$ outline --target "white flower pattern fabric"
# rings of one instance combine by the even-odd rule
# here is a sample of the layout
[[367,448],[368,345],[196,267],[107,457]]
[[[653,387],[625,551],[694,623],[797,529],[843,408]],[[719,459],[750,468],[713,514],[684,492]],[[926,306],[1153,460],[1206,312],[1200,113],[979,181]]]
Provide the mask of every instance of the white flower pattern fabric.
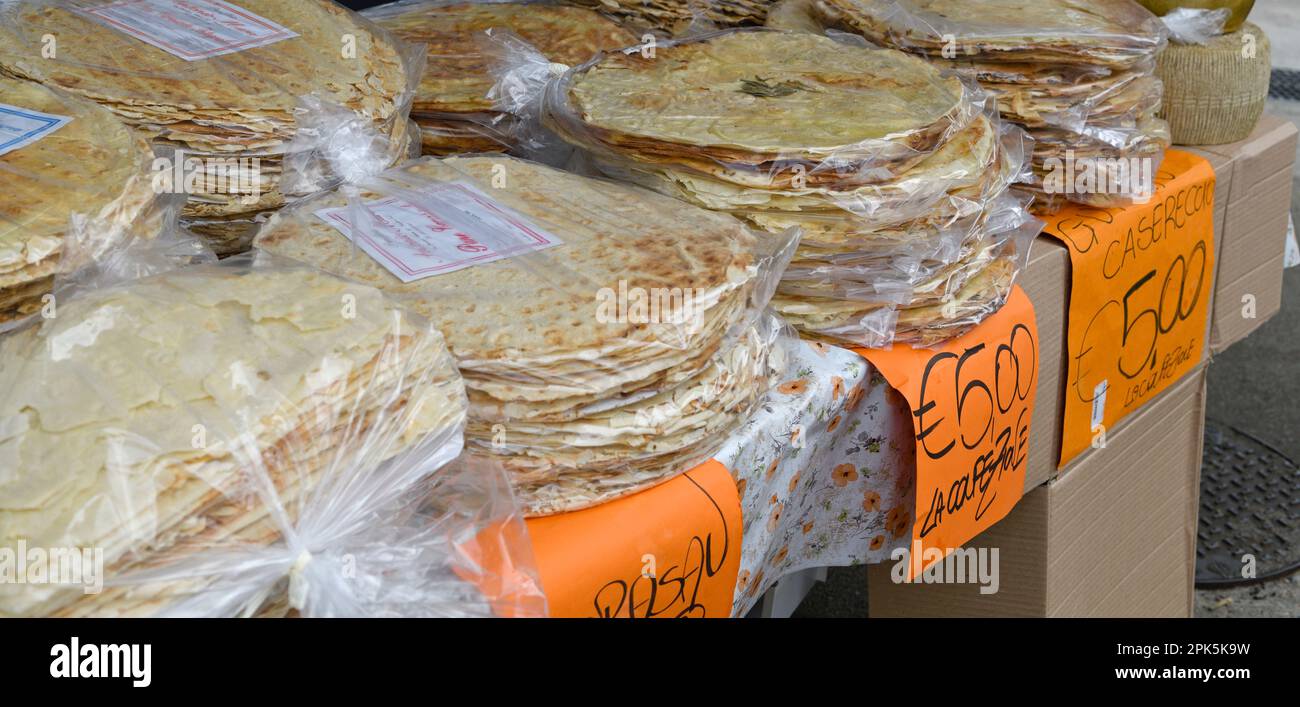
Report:
[[715,456],[735,477],[742,504],[743,529],[741,566],[733,604],[733,616],[744,616],[763,593],[784,575],[812,567],[858,565],[885,561],[894,548],[905,547],[910,539],[915,501],[915,445],[909,407],[903,397],[862,357],[850,351],[814,342],[799,342],[792,352],[791,377],[770,393],[759,410]]

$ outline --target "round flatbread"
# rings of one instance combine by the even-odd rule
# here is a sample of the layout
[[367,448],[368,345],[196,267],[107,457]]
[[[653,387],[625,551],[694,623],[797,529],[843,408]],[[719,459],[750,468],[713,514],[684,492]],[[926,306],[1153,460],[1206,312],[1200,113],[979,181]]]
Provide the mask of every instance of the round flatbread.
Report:
[[[0,6],[0,72],[55,86],[102,104],[148,135],[201,152],[276,151],[295,136],[300,97],[310,95],[383,123],[402,111],[411,72],[398,46],[384,33],[336,3],[323,0],[238,0],[236,6],[298,34],[271,44],[189,61],[98,21],[77,9],[111,4],[112,0],[73,3],[44,0],[17,0]],[[48,57],[49,36],[57,42],[54,57]],[[344,37],[352,38],[353,50],[343,51]]]
[[[754,344],[753,322],[765,256],[760,239],[731,216],[701,210],[633,186],[586,178],[505,156],[416,160],[389,172],[350,202],[354,221],[363,218],[369,204],[385,198],[401,200],[438,219],[439,205],[432,189],[451,184],[471,186],[491,200],[491,206],[558,238],[563,244],[405,283],[316,215],[323,209],[350,204],[342,194],[328,194],[276,215],[257,238],[257,249],[293,258],[384,290],[428,317],[444,333],[470,390],[472,423],[466,435],[475,450],[503,461],[529,514],[564,511],[639,490],[681,472],[716,449],[765,389],[766,348]],[[649,319],[618,311],[616,300],[631,302],[638,291],[658,304]]]
[[[417,160],[387,173],[381,187],[386,193],[362,191],[363,202],[391,196],[420,202],[420,186],[453,182],[468,184],[557,237],[564,245],[404,283],[312,212],[349,203],[342,194],[329,194],[273,218],[256,238],[256,248],[298,259],[399,295],[443,331],[473,386],[505,400],[544,400],[602,393],[697,358],[701,350],[713,346],[752,292],[760,267],[757,237],[732,217],[696,209],[657,194],[626,185],[586,178],[505,156]],[[602,294],[639,289],[648,292],[696,292],[691,315],[672,325],[685,301],[681,297],[663,304],[657,322],[599,316]],[[493,187],[497,175],[503,175],[504,186]]]
[[1125,69],[1153,57],[1166,42],[1167,32],[1159,19],[1133,0],[902,0],[817,0],[816,7],[826,24],[848,28],[867,37],[871,42],[948,59],[965,58],[988,62],[1077,63]]
[[[0,205],[0,325],[30,315],[43,295],[49,292],[54,274],[69,271],[100,257],[134,237],[153,237],[161,223],[146,217],[157,198],[149,177],[153,156],[148,143],[109,112],[95,104],[31,83],[0,76],[0,104],[70,120],[65,124],[30,143],[0,155],[0,172],[4,178],[3,201]],[[72,259],[63,258],[69,245],[73,247]]]
[[[159,153],[184,154],[184,164],[237,159],[239,174],[257,173],[252,180],[224,177],[185,187],[189,198],[182,211],[182,222],[238,218],[246,221],[269,212],[333,174],[333,126],[315,123],[360,120],[345,127],[352,140],[364,125],[383,141],[386,165],[407,157],[420,136],[406,125],[416,61],[408,48],[371,22],[329,0],[237,0],[235,10],[282,26],[293,35],[264,45],[188,60],[118,29],[85,11],[113,6],[113,0],[17,0],[0,4],[0,74],[42,83],[98,103],[153,142]],[[281,162],[291,154],[308,178],[295,180],[291,191],[280,183]],[[246,249],[248,238],[226,237],[209,242],[223,256]],[[311,127],[303,130],[304,118],[311,118]]]
[[[226,264],[191,267],[78,294],[60,303],[58,316],[0,340],[0,544],[23,540],[33,547],[92,548],[103,552],[103,577],[114,580],[129,572],[194,560],[168,582],[107,587],[101,594],[84,594],[80,586],[0,584],[0,616],[149,614],[213,582],[223,554],[277,542],[286,522],[294,524],[311,494],[357,494],[349,487],[385,461],[410,451],[419,462],[394,470],[363,493],[366,504],[402,491],[403,478],[418,478],[459,453],[467,405],[462,381],[439,333],[373,288],[302,267],[253,267]],[[339,305],[350,296],[357,316],[343,316]]]
[[745,166],[764,173],[777,160],[789,168],[799,161],[813,166],[809,173],[835,166],[912,164],[932,152],[948,134],[966,125],[968,108],[960,80],[944,77],[925,61],[894,51],[849,46],[812,34],[754,30],[726,32],[657,47],[651,59],[636,51],[609,54],[566,75],[548,95],[547,122],[576,142],[627,155],[712,160],[726,166]]
[[428,58],[412,108],[414,116],[429,113],[467,113],[491,111],[494,103],[486,97],[495,82],[491,69],[493,56],[484,51],[485,32],[490,29],[512,33],[527,42],[552,61],[570,65],[581,64],[602,51],[631,46],[638,41],[637,36],[601,14],[588,9],[535,3],[464,3],[426,2],[379,7],[364,14],[400,38],[426,46]]

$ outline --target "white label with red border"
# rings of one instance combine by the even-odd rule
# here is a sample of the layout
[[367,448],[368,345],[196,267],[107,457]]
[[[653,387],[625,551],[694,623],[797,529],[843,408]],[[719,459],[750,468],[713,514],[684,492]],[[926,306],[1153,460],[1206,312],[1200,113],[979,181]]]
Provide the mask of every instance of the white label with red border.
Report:
[[79,11],[133,37],[164,50],[187,61],[194,61],[268,45],[300,35],[291,30],[223,0],[120,0],[107,4],[83,8]]
[[520,214],[498,203],[481,191],[465,182],[435,183],[418,189],[418,204],[396,196],[349,206],[317,210],[314,214],[351,240],[403,282],[410,282],[560,245],[561,241]]

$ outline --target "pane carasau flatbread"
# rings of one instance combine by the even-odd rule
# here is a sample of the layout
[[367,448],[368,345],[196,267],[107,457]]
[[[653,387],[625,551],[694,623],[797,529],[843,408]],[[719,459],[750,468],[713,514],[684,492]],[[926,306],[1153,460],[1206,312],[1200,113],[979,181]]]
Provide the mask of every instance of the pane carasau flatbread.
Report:
[[724,32],[657,47],[652,59],[633,51],[609,54],[584,69],[567,74],[545,103],[545,121],[565,138],[599,153],[608,152],[642,162],[666,161],[706,165],[702,169],[750,170],[762,176],[784,171],[788,180],[798,165],[808,181],[830,173],[839,182],[886,180],[934,151],[949,134],[961,129],[971,118],[960,81],[943,77],[925,61],[898,52],[850,46],[811,34],[756,30]]
[[[1170,143],[1167,125],[1156,116],[1163,87],[1153,73],[1155,55],[1165,44],[1167,33],[1161,21],[1133,0],[984,0],[976,3],[959,0],[814,0],[814,11],[824,25],[859,33],[871,41],[920,54],[977,81],[995,97],[1004,118],[1024,125],[1035,139],[1032,164],[1037,181],[1043,178],[1051,158],[1099,159],[1144,158],[1157,162]],[[1063,196],[1075,202],[1116,204],[1131,201],[1132,194],[1045,194],[1037,187],[1023,191],[1039,193],[1033,207],[1037,213],[1052,213],[1064,203]]]
[[[420,187],[449,182],[467,183],[562,241],[564,245],[404,283],[314,214],[321,209],[348,204],[341,194],[326,195],[275,216],[256,240],[258,249],[308,262],[327,271],[379,287],[430,318],[444,334],[471,391],[471,445],[503,458],[530,513],[555,512],[627,493],[690,468],[689,462],[715,448],[747,411],[767,374],[765,351],[737,360],[735,326],[748,320],[761,273],[762,243],[735,218],[695,208],[632,186],[581,177],[513,158],[472,157],[418,160],[386,173],[382,192],[363,191],[358,204],[388,195],[421,205]],[[600,314],[601,292],[611,294],[624,291],[693,293],[691,299],[667,300],[656,322]],[[629,431],[620,420],[657,419],[645,410],[667,410],[659,423]],[[676,407],[662,403],[692,400]]]
[[429,2],[398,6],[382,6],[364,14],[398,37],[427,47],[428,60],[412,108],[413,114],[432,113],[471,113],[491,111],[494,107],[487,94],[495,82],[491,72],[493,57],[484,51],[484,33],[490,29],[510,32],[527,42],[550,60],[568,65],[579,65],[604,50],[623,48],[637,43],[638,37],[597,12],[581,8],[532,3],[460,3]]
[[[71,118],[68,123],[32,143],[0,155],[3,188],[0,200],[0,328],[37,312],[57,273],[70,271],[121,246],[132,237],[153,237],[161,223],[151,208],[157,198],[150,181],[151,152],[148,143],[108,111],[95,104],[28,82],[0,76],[0,102],[18,109]],[[69,245],[73,252],[69,258],[64,255]]]
[[534,3],[449,3],[436,1],[394,6],[380,6],[364,14],[401,39],[427,46],[427,61],[412,107],[412,116],[421,127],[423,154],[440,155],[480,152],[504,152],[515,146],[519,121],[496,110],[488,94],[496,80],[492,72],[495,55],[486,49],[487,30],[510,33],[526,41],[549,60],[569,65],[581,64],[603,50],[622,48],[636,43],[639,38],[602,14],[583,8]]
[[[13,548],[20,539],[30,547],[103,549],[105,576],[111,578],[249,544],[269,544],[279,539],[281,525],[271,519],[264,499],[273,491],[292,523],[304,498],[325,477],[338,489],[348,471],[372,466],[424,444],[458,444],[467,406],[462,382],[439,334],[370,286],[344,281],[308,268],[254,268],[212,265],[192,267],[81,294],[60,304],[58,316],[0,340],[0,544]],[[101,594],[84,595],[80,586],[0,584],[0,616],[151,615],[218,578],[199,574],[191,580],[109,587]]]
[[1089,64],[1120,69],[1129,68],[1153,55],[1164,44],[1167,34],[1160,20],[1133,0],[816,0],[815,6],[831,24],[842,24],[880,45],[892,46],[947,59],[963,57],[998,62]]
[[[0,74],[39,82],[99,103],[164,149],[182,148],[190,158],[234,157],[260,160],[260,198],[251,198],[246,180],[224,179],[205,184],[188,201],[182,214],[185,221],[247,220],[280,207],[290,195],[281,189],[281,161],[286,152],[311,150],[315,139],[298,132],[304,96],[350,111],[386,139],[389,163],[406,157],[419,136],[406,120],[414,70],[400,45],[384,31],[336,3],[325,0],[236,0],[235,6],[287,28],[298,36],[226,54],[188,61],[78,12],[76,8],[108,5],[113,0],[18,0],[0,4]],[[246,248],[252,234],[246,229],[236,234],[229,227],[211,229],[214,248],[223,256]],[[49,57],[49,36],[56,41],[54,54]],[[291,148],[296,136],[304,139]]]

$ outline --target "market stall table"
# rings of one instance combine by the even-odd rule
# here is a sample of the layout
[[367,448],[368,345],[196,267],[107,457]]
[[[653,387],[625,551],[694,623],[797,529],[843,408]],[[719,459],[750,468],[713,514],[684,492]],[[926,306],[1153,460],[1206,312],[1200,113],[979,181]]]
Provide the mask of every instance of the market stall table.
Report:
[[912,424],[904,401],[863,358],[846,350],[817,343],[799,342],[788,344],[794,376],[769,393],[757,413],[733,435],[711,461],[654,488],[589,509],[531,520],[527,523],[552,617],[743,616],[780,577],[808,568],[881,562],[910,539],[915,501]]

